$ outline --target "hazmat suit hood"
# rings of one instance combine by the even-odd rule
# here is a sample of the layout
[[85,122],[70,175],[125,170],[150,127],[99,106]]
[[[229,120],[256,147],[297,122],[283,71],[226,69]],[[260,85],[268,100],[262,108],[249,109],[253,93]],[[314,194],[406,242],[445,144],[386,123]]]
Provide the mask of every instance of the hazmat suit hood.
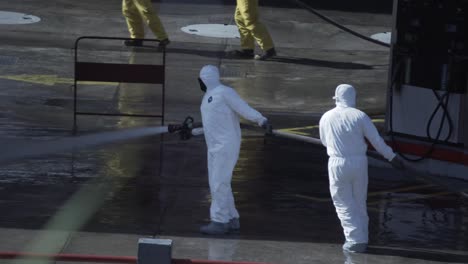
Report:
[[213,65],[205,65],[200,71],[200,75],[199,77],[200,79],[206,87],[207,92],[208,91],[220,85],[221,85],[219,72],[218,67],[217,67]]
[[332,98],[336,100],[336,105],[342,107],[355,107],[356,103],[356,92],[354,87],[348,84],[341,84],[336,88],[335,92],[335,96]]

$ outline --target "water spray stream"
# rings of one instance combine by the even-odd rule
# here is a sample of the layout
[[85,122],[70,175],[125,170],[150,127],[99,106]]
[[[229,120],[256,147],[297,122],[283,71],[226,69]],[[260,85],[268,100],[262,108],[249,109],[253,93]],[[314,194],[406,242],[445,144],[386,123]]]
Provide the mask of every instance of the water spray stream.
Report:
[[0,164],[22,159],[48,155],[65,151],[84,149],[96,146],[119,142],[148,136],[153,136],[170,132],[169,131],[167,126],[157,126],[151,127],[136,128],[116,131],[99,133],[80,136],[63,138],[55,140],[27,142],[23,142],[19,144],[11,145],[7,145],[0,155]]

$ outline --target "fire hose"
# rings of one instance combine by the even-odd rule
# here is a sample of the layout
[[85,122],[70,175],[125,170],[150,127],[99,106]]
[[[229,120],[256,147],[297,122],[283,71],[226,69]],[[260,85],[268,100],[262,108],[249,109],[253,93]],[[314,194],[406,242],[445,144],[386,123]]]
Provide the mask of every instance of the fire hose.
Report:
[[[162,126],[135,128],[122,130],[62,138],[54,140],[22,142],[19,144],[15,142],[3,142],[4,151],[0,155],[0,164],[7,163],[23,159],[53,154],[69,150],[77,150],[144,137],[160,135],[166,133],[177,134],[181,140],[187,140],[194,136],[203,134],[203,130],[200,123],[194,123],[194,119],[189,116],[180,124],[171,124],[167,126]],[[137,257],[127,256],[84,255],[84,254],[50,254],[27,252],[0,252],[0,259],[11,259],[48,260],[78,262],[120,263],[138,263]],[[172,259],[172,264],[266,264],[257,262],[237,262],[204,260],[182,259]]]
[[[170,124],[167,126],[162,126],[135,128],[78,136],[68,137],[52,140],[36,142],[22,142],[18,144],[13,144],[9,142],[2,143],[4,151],[0,155],[0,164],[22,159],[48,155],[70,150],[76,151],[82,149],[123,141],[149,136],[153,136],[167,133],[178,134],[181,140],[188,140],[193,136],[197,136],[203,134],[202,123],[195,123],[191,116],[187,116],[181,124]],[[263,128],[265,135],[282,137],[322,146],[320,139],[311,137],[294,134],[279,130],[274,129],[270,126]],[[241,127],[250,130],[262,130],[262,128],[247,124],[241,124]],[[379,160],[384,160],[376,151],[368,151],[368,155]]]
[[[172,124],[167,126],[139,128],[80,136],[30,144],[3,152],[0,156],[0,163],[8,162],[23,158],[32,157],[42,155],[50,154],[71,149],[78,149],[148,136],[152,136],[167,133],[178,134],[181,140],[188,140],[194,136],[203,134],[203,129],[200,123],[195,123],[193,118],[189,116],[180,124]],[[94,255],[72,254],[46,254],[26,252],[0,252],[0,259],[12,259],[19,258],[24,259],[47,260],[78,262],[121,263],[138,263],[137,257],[127,256],[114,256]],[[285,131],[273,129],[269,126],[262,128],[256,126],[245,124],[241,124],[241,128],[252,130],[263,131],[266,135],[296,140],[322,146],[320,139],[286,132]],[[179,259],[172,259],[172,264],[266,264],[257,262],[239,262],[204,260]],[[381,160],[384,158],[374,151],[368,151],[368,155]]]
[[[273,129],[269,127],[265,129],[265,131],[266,135],[273,136],[290,139],[303,142],[309,143],[320,146],[323,146],[321,140],[318,138],[311,137],[309,136],[305,136],[287,132],[277,129]],[[367,155],[373,158],[387,162],[380,154],[375,151],[371,150],[367,150]],[[240,127],[251,130],[259,130],[259,128],[248,124],[246,124],[242,123]]]

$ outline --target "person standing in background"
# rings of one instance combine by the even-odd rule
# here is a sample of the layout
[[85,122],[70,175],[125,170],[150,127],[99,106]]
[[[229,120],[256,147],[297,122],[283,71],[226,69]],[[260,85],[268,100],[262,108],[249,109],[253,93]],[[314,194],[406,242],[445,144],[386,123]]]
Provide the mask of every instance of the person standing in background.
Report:
[[[234,50],[228,53],[230,58],[250,59],[254,58],[260,60],[266,60],[272,57],[276,56],[276,51],[271,37],[266,27],[259,21],[258,0],[237,0],[235,15],[235,21],[240,34],[240,38],[241,50]],[[255,42],[257,42],[263,52],[261,55],[254,55],[255,46]]]
[[166,33],[161,21],[159,18],[152,5],[151,0],[123,0],[122,5],[122,12],[126,20],[131,40],[127,40],[123,43],[127,46],[143,46],[143,41],[139,39],[143,39],[145,37],[144,28],[144,24],[148,25],[150,29],[159,41],[159,46],[160,48],[164,47],[170,43],[167,33]]

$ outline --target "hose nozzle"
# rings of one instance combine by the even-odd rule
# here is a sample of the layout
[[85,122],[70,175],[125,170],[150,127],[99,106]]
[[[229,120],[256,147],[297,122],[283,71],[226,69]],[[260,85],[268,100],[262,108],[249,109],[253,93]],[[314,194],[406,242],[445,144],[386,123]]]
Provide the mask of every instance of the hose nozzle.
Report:
[[191,116],[187,116],[182,124],[176,124],[168,125],[168,132],[171,133],[179,133],[181,140],[187,140],[191,138],[192,134],[192,132],[191,134],[193,128],[194,120]]

